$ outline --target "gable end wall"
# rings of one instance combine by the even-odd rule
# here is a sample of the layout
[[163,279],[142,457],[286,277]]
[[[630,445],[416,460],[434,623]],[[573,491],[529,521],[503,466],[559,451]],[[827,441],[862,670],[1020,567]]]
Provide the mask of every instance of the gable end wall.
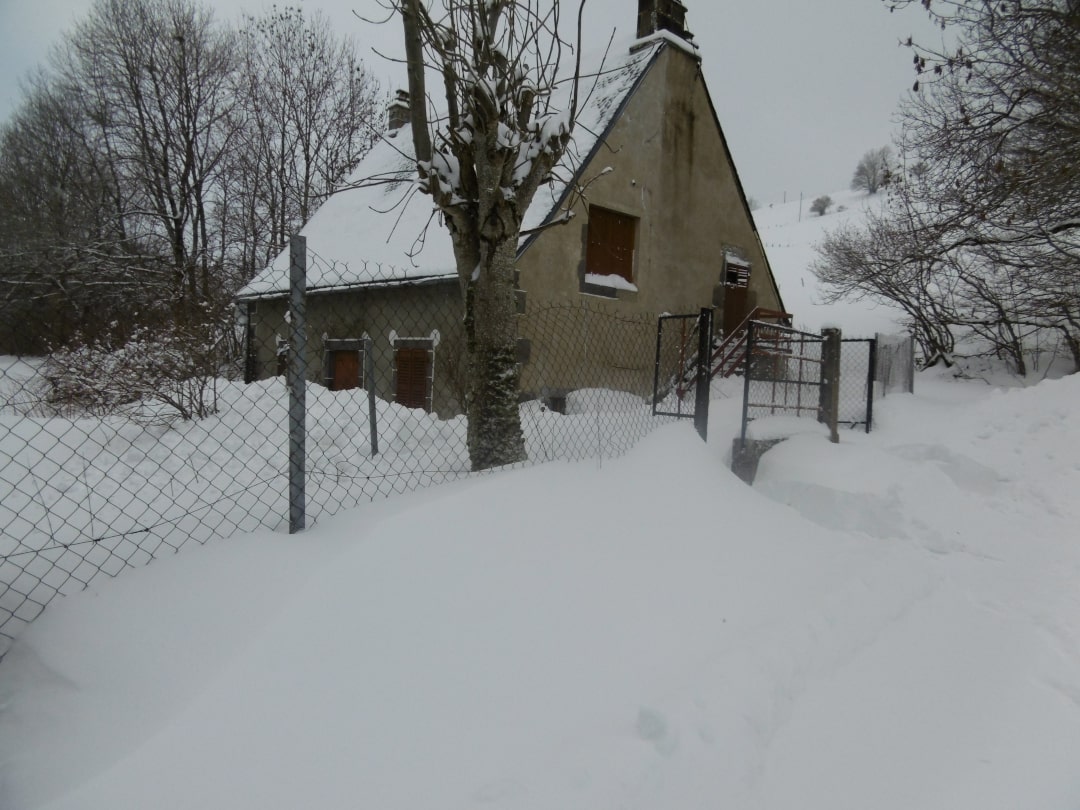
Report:
[[[587,202],[638,218],[634,276],[637,291],[601,291],[624,312],[690,312],[716,303],[724,245],[738,246],[751,261],[750,306],[780,307],[780,300],[695,58],[669,45],[658,55],[581,176],[586,184],[609,166],[614,170],[589,185]],[[522,287],[531,303],[580,300],[585,295],[603,306],[603,299],[582,293],[588,206],[578,201],[572,222],[544,231],[518,259]]]

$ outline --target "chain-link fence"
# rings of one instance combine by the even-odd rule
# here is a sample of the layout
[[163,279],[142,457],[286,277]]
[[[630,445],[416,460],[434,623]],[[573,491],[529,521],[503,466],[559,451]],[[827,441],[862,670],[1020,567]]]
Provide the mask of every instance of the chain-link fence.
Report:
[[886,335],[878,333],[876,337],[876,353],[875,379],[879,385],[875,395],[879,397],[894,393],[912,393],[914,389],[915,362],[914,339],[912,335]]
[[[874,401],[891,392],[913,390],[914,359],[912,337],[878,335],[874,338],[841,338],[838,330],[824,330],[820,336],[766,323],[752,322],[749,329],[748,352],[744,361],[744,413],[742,439],[746,439],[749,424],[756,419],[769,416],[776,434],[791,432],[792,426],[783,424],[783,417],[810,417],[825,423],[870,432],[873,426]],[[833,332],[837,354],[832,358],[825,335]]]
[[[0,655],[17,632],[57,596],[81,589],[100,573],[114,575],[190,544],[262,527],[283,530],[289,526],[289,392],[286,380],[291,329],[287,292],[249,289],[238,301],[238,317],[202,323],[196,328],[140,333],[115,346],[103,341],[61,349],[46,357],[0,357]],[[307,278],[349,282],[309,286],[305,301],[306,345],[300,358],[306,393],[304,476],[307,526],[343,508],[470,475],[465,415],[466,365],[460,289],[455,275],[415,279],[397,270],[372,266],[347,268],[309,251]],[[529,463],[619,455],[667,418],[652,414],[657,315],[620,312],[612,302],[583,299],[572,303],[528,301],[518,319],[522,427]]]
[[867,434],[871,431],[873,423],[873,407],[875,392],[874,384],[877,349],[877,341],[872,338],[843,338],[841,344],[839,381],[838,424],[851,429],[863,429]]

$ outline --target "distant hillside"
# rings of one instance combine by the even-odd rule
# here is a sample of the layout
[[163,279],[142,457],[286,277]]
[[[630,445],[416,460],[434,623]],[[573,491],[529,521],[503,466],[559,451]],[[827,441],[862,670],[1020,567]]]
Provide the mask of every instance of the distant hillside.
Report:
[[801,204],[801,220],[799,199],[782,204],[766,205],[752,212],[787,310],[795,316],[796,327],[816,332],[826,325],[840,326],[846,336],[857,337],[872,336],[875,332],[890,333],[902,331],[898,323],[902,316],[901,310],[865,301],[847,301],[830,305],[823,304],[817,281],[808,268],[816,256],[815,247],[827,231],[847,222],[860,219],[869,207],[882,205],[884,198],[881,194],[869,196],[864,192],[838,191],[829,193],[834,203],[823,217],[810,212],[811,201],[819,194],[805,196]]

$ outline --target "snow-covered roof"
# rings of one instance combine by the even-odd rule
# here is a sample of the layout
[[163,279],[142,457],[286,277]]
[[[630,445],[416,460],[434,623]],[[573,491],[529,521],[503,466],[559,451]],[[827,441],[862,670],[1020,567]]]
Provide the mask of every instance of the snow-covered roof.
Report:
[[[417,191],[412,133],[407,126],[385,135],[368,153],[340,190],[321,206],[301,232],[307,239],[308,258],[307,289],[324,291],[376,284],[435,281],[456,276],[456,269],[450,237],[430,197]],[[647,40],[612,42],[610,49],[583,54],[582,102],[571,142],[554,172],[554,181],[538,190],[523,220],[523,231],[535,228],[554,216],[568,188],[597,147],[656,56],[668,41],[662,37]],[[289,280],[289,250],[284,251],[237,294],[242,299],[277,297],[287,292]]]

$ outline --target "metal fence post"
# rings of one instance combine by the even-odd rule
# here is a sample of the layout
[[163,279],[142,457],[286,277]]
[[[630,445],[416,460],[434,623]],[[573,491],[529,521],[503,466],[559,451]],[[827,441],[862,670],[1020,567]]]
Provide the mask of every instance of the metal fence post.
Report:
[[818,416],[818,420],[829,427],[831,443],[839,443],[838,425],[841,348],[841,331],[836,328],[826,328],[821,330],[823,338],[820,394]]
[[306,390],[305,371],[306,349],[305,300],[306,284],[306,236],[292,236],[290,240],[290,330],[287,381],[289,396],[289,533],[296,533],[305,529],[306,509],[305,482],[306,452]]
[[874,387],[876,376],[877,352],[878,343],[876,338],[872,338],[868,340],[869,348],[866,399],[866,425],[865,432],[870,433],[872,428],[874,393]]
[[751,380],[753,365],[753,357],[756,323],[752,321],[747,326],[746,353],[746,361],[744,375],[744,390],[740,440],[745,446],[749,417],[749,401],[751,389]]
[[657,332],[654,373],[652,415],[656,417],[660,398],[659,387],[661,364],[661,358],[663,327],[663,315],[657,319]]
[[369,416],[369,423],[371,455],[375,456],[379,454],[376,402],[374,361],[373,352],[373,342],[370,337],[364,336],[364,380],[367,391]]
[[703,441],[707,441],[709,407],[710,399],[710,368],[712,329],[712,310],[708,308],[701,308],[698,325],[699,341],[697,361],[694,420],[696,429]]

